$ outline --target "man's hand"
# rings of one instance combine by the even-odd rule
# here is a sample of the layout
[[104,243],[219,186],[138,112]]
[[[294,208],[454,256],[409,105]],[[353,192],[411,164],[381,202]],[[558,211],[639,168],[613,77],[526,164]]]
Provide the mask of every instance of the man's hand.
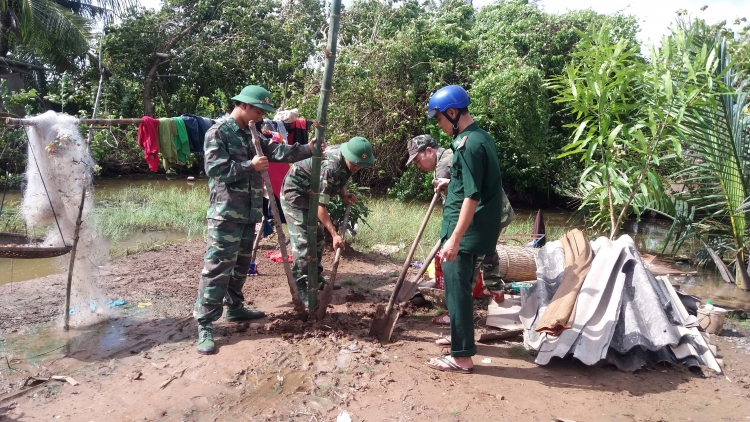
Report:
[[254,156],[251,162],[255,171],[258,172],[267,171],[269,167],[268,161],[267,157],[263,156],[255,155],[257,156]]
[[435,194],[436,193],[443,193],[447,192],[447,188],[450,182],[450,179],[440,178],[433,180],[433,185]]
[[452,236],[443,244],[443,246],[440,255],[443,262],[451,261],[455,259],[458,253],[459,249],[459,244],[456,243]]
[[343,239],[340,235],[337,235],[333,237],[333,249],[336,250],[340,248],[343,250],[345,249],[345,243]]
[[[310,142],[309,144],[311,152],[314,152],[315,145],[317,141],[316,137],[315,139],[314,137]],[[325,141],[323,141],[320,146],[321,152],[325,151],[326,145]]]
[[355,194],[347,193],[349,194],[342,195],[342,201],[346,204],[352,205],[356,203],[357,202],[357,198]]

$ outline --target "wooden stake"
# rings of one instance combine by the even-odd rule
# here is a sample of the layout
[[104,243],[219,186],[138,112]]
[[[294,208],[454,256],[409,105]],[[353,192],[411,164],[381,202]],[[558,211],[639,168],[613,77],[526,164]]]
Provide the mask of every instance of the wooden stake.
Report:
[[[284,268],[287,278],[295,309],[299,314],[306,311],[304,304],[301,300],[297,291],[296,283],[292,273],[291,267],[288,261],[288,256],[286,246],[286,237],[284,233],[278,208],[268,172],[263,170],[262,174],[266,188],[269,193],[269,204],[273,215]],[[250,120],[249,125],[252,135],[256,155],[260,156],[264,156],[260,141],[260,136],[255,126],[255,122]]]
[[86,195],[86,188],[83,186],[78,216],[76,221],[76,225],[69,264],[66,291],[65,311],[64,320],[64,330],[69,330],[70,304],[72,281],[77,246],[79,238],[80,229],[82,222],[82,214],[84,207]]

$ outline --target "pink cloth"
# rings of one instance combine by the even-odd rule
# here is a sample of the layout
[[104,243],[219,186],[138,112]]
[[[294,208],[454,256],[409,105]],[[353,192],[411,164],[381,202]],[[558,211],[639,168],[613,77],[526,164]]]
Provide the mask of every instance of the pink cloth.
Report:
[[139,125],[138,132],[138,145],[144,149],[144,157],[151,171],[157,172],[159,168],[159,148],[158,133],[159,121],[149,116],[143,116],[143,122]]

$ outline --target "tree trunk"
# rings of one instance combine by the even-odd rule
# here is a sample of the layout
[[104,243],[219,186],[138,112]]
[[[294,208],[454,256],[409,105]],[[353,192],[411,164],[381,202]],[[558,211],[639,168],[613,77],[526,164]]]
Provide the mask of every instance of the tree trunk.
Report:
[[152,92],[152,84],[154,79],[158,72],[158,68],[169,60],[168,53],[182,38],[189,34],[191,30],[197,26],[200,22],[196,22],[183,30],[169,41],[165,46],[162,52],[154,52],[155,59],[154,63],[150,69],[144,81],[144,85],[142,94],[144,107],[144,115],[153,117],[154,112],[154,108]]

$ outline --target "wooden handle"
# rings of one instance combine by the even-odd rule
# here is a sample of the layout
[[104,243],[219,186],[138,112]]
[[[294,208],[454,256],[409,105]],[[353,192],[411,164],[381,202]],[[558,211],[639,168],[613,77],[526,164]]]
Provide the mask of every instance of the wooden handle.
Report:
[[[337,271],[341,254],[341,248],[337,248],[335,257],[332,268],[330,282],[331,286],[334,282],[337,274]],[[345,239],[345,235],[351,208],[351,204],[347,204],[345,211],[344,217],[340,229],[340,236]]]
[[[292,273],[291,267],[288,261],[288,256],[286,248],[286,237],[283,230],[278,208],[267,171],[263,171],[262,174],[269,197],[269,202],[274,219],[276,230],[284,267],[293,301],[295,308],[298,312],[304,312],[306,309],[298,294],[295,280]],[[249,124],[257,156],[264,156],[260,141],[260,136],[255,126],[255,122],[250,121]]]
[[421,226],[416,236],[402,268],[386,309],[386,314],[389,314],[394,305],[396,298],[397,297],[409,268],[411,260],[425,229],[431,215],[440,197],[440,193],[436,192],[433,197],[428,210],[424,218]]

